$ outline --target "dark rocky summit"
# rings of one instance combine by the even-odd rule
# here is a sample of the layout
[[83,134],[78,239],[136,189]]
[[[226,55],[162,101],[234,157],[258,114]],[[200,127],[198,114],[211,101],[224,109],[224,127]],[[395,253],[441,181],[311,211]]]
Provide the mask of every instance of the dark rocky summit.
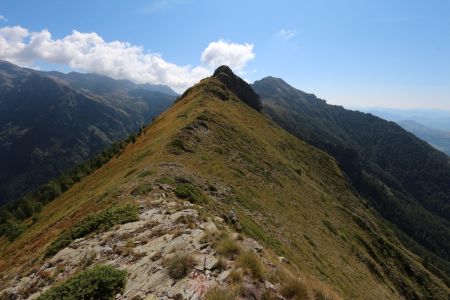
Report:
[[223,65],[217,68],[214,73],[213,76],[225,84],[227,88],[235,94],[235,95],[249,106],[256,110],[260,112],[262,110],[262,106],[261,101],[259,95],[254,92],[250,85],[240,78],[241,77],[236,76],[228,66]]

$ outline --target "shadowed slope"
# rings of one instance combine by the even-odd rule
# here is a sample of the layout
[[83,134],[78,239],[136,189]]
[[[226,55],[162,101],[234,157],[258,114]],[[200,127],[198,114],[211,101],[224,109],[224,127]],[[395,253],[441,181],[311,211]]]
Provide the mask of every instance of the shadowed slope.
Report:
[[154,117],[171,105],[176,97],[170,89],[167,94],[149,90],[153,88],[146,85],[139,86],[129,81],[121,81],[98,75],[74,73],[66,74],[55,72],[42,72],[19,67],[4,61],[0,62],[0,204],[17,198],[65,172],[102,151],[112,144],[125,138],[130,134],[137,131]]

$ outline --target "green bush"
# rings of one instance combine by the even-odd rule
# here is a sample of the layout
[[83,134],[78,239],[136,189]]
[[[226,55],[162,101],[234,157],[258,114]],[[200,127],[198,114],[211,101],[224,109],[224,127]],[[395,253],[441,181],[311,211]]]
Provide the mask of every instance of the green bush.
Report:
[[180,198],[185,199],[192,203],[198,204],[199,203],[203,203],[207,201],[206,197],[205,197],[200,189],[193,185],[189,183],[178,183],[174,191],[175,195]]
[[67,246],[74,240],[85,236],[88,234],[100,229],[105,230],[117,224],[121,224],[138,220],[138,207],[133,205],[127,205],[123,206],[114,206],[99,212],[95,214],[89,215],[75,225],[70,229],[64,232],[55,240],[49,245],[46,251],[46,257],[54,256],[58,251]]
[[196,263],[194,258],[190,255],[176,255],[165,262],[169,275],[172,279],[178,280],[183,278],[192,271],[195,264]]
[[26,226],[12,220],[7,220],[5,223],[0,225],[0,236],[5,236],[11,241],[15,239],[18,236],[25,230]]
[[65,282],[50,289],[37,298],[40,300],[50,300],[65,299],[69,300],[84,299],[114,299],[115,295],[123,290],[125,286],[127,273],[112,266],[100,265],[80,273]]

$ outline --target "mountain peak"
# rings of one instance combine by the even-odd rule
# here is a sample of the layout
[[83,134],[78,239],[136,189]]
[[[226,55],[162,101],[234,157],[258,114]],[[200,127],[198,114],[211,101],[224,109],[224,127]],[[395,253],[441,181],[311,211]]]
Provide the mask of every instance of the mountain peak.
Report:
[[249,106],[256,110],[260,112],[262,110],[262,106],[261,101],[259,95],[255,93],[249,84],[239,77],[233,73],[233,72],[227,65],[222,65],[215,70],[213,77],[224,83],[226,87],[245,103]]
[[292,90],[296,90],[295,88],[291,86],[283,80],[283,79],[271,76],[268,76],[254,82],[252,86],[269,86],[275,89]]
[[236,76],[231,69],[231,68],[226,65],[221,65],[223,66],[219,66],[215,71],[213,75],[213,77],[217,77],[218,76],[222,73],[223,73],[229,76]]

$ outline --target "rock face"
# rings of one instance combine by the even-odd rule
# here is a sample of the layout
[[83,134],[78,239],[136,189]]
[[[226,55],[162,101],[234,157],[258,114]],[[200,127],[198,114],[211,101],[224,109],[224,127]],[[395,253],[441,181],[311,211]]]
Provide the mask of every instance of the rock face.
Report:
[[254,92],[250,85],[240,78],[233,73],[231,69],[227,66],[224,65],[217,68],[214,73],[213,76],[225,84],[227,88],[233,92],[236,96],[249,106],[261,113],[262,107],[261,101],[259,95]]

